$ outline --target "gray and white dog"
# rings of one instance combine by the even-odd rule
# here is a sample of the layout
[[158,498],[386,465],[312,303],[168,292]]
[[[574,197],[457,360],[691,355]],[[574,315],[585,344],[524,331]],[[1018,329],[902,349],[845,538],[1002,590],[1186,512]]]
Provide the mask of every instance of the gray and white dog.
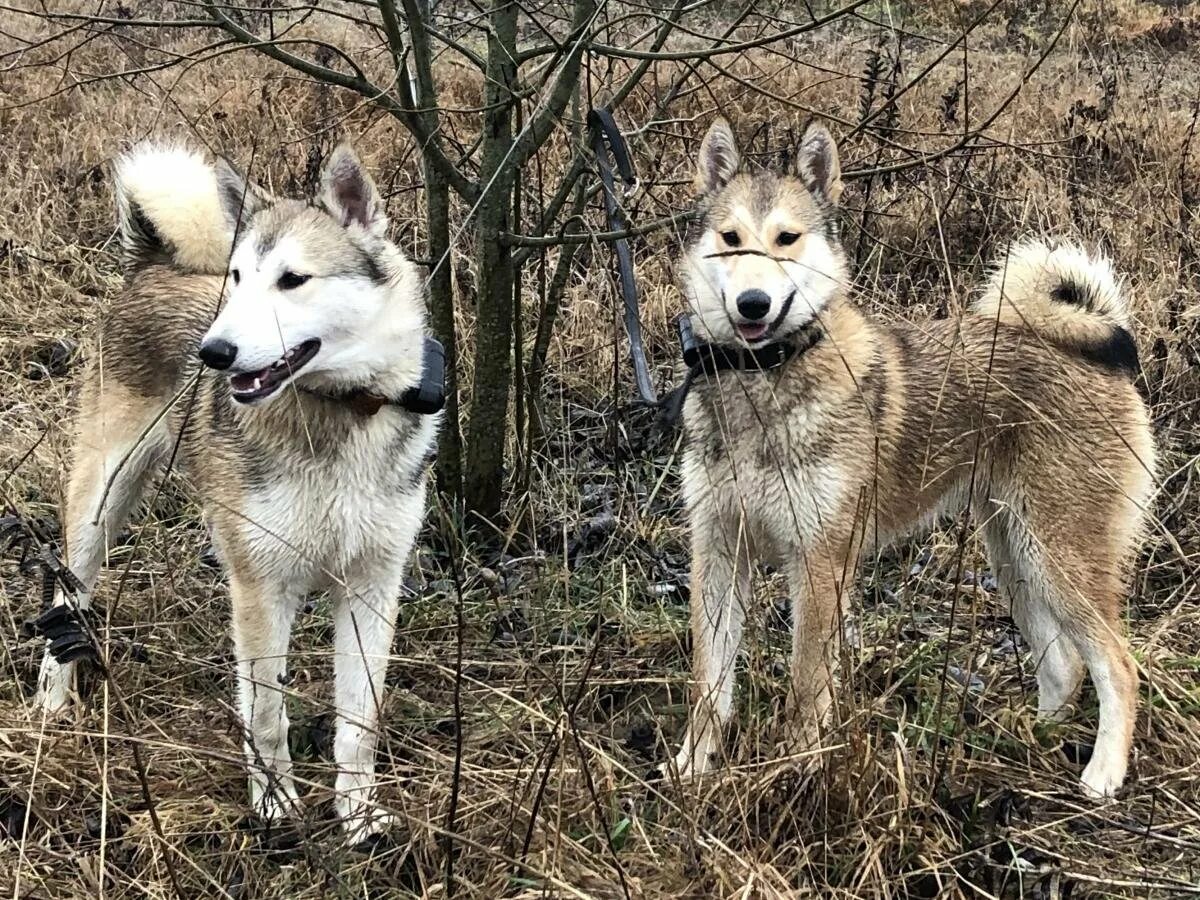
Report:
[[[288,722],[282,690],[293,618],[305,594],[326,588],[333,593],[335,622],[336,806],[352,842],[367,837],[384,823],[373,800],[378,715],[404,570],[425,513],[427,463],[434,449],[440,416],[413,411],[398,400],[422,382],[426,316],[424,288],[416,268],[388,238],[383,201],[354,153],[345,145],[334,152],[323,170],[320,195],[308,202],[274,199],[221,160],[214,165],[185,148],[145,143],[120,158],[114,173],[126,277],[124,292],[101,319],[97,344],[81,386],[64,522],[68,564],[90,592],[111,542],[152,476],[179,446],[178,455],[198,493],[229,579],[241,711],[254,810],[269,822],[299,810],[288,746]],[[74,699],[75,662],[60,663],[47,651],[40,679],[40,703],[47,712],[59,712]]]

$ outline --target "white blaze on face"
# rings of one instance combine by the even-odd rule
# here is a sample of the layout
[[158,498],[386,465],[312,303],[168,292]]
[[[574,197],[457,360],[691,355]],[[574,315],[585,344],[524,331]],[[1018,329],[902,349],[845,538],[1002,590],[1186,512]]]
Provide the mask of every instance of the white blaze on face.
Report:
[[694,313],[698,330],[710,341],[720,340],[723,333],[722,328],[728,329],[728,321],[724,306],[728,269],[720,258],[715,258],[711,255],[717,252],[717,235],[710,230],[705,232],[700,241],[685,258],[685,294]]
[[[775,210],[762,223],[752,223],[748,209],[737,207],[730,219],[738,224],[738,247],[729,246],[718,227],[708,229],[686,259],[684,287],[700,328],[708,341],[754,344],[785,336],[815,319],[848,278],[843,258],[821,231],[806,231],[793,224],[794,220],[783,210]],[[749,292],[761,292],[769,301],[769,309],[754,320],[742,314],[738,300]],[[776,246],[781,231],[800,234],[795,243],[787,247]]]
[[285,237],[259,258],[255,235],[250,233],[240,242],[230,260],[230,271],[226,284],[226,303],[205,336],[205,340],[223,339],[237,348],[235,370],[248,371],[268,366],[296,345],[321,336],[314,312],[319,306],[318,298],[326,287],[319,278],[310,277],[303,284],[289,285],[285,277],[312,275],[295,241]]
[[[226,304],[205,338],[221,338],[238,347],[237,369],[253,369],[269,364],[288,349],[307,340],[317,339],[322,342],[321,358],[331,355],[341,343],[362,341],[364,328],[377,317],[388,298],[388,288],[352,271],[326,272],[306,255],[301,241],[286,234],[260,258],[252,235],[240,244],[231,261]],[[311,364],[310,371],[317,371],[322,367],[320,357]],[[297,276],[308,277],[301,285],[288,283]]]
[[[253,232],[240,242],[231,259],[226,303],[204,340],[221,339],[238,348],[230,376],[275,366],[284,370],[272,374],[286,379],[293,374],[337,384],[409,385],[419,378],[425,317],[422,282],[414,267],[390,244],[381,245],[370,266],[363,266],[363,250],[348,243],[335,251],[305,252],[304,240],[296,234],[284,234],[261,255]],[[368,270],[391,273],[385,281],[371,275]],[[297,358],[304,363],[293,372],[288,364]],[[314,355],[296,350],[310,348],[319,341]],[[297,285],[297,276],[308,276]]]
[[818,231],[802,236],[803,247],[798,259],[785,264],[795,296],[786,323],[793,329],[801,327],[816,318],[846,282],[848,277],[843,256],[834,250],[826,236]]

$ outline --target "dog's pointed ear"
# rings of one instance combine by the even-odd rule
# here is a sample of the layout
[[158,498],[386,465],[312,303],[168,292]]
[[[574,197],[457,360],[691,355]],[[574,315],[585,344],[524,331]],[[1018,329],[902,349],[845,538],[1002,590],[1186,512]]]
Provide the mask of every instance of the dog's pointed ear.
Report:
[[247,179],[237,167],[224,157],[218,157],[215,164],[215,173],[220,205],[225,216],[230,231],[237,233],[254,214],[270,202],[270,195],[263,189]]
[[835,141],[823,125],[813,122],[805,130],[797,157],[797,173],[811,191],[829,203],[836,205],[841,195],[843,187],[839,157]]
[[343,143],[335,149],[326,162],[321,177],[321,204],[344,226],[358,225],[378,237],[384,236],[388,224],[383,201],[374,183],[349,145]]
[[703,195],[711,193],[721,189],[734,177],[740,165],[740,156],[733,131],[728,122],[723,118],[719,117],[712,123],[701,144],[695,186],[698,192]]

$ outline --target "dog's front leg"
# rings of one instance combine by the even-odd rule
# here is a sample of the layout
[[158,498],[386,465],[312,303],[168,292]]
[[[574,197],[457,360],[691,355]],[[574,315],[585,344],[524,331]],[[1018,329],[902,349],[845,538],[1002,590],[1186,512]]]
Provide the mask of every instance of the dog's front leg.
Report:
[[835,667],[847,586],[856,575],[857,552],[845,529],[828,532],[790,555],[788,570],[789,591],[792,597],[792,629],[791,687],[788,698],[790,723],[789,730],[796,751],[813,750],[819,743],[821,730],[825,726],[832,703]]
[[751,574],[751,562],[744,531],[736,525],[728,527],[720,519],[693,519],[691,585],[692,683],[690,687],[690,722],[682,747],[674,760],[681,779],[697,776],[710,770],[721,745],[722,727],[729,716],[732,705],[736,656],[740,645]]
[[337,719],[334,752],[337,769],[335,804],[350,843],[356,843],[387,826],[388,817],[380,814],[374,802],[376,748],[379,732],[379,714],[399,603],[400,579],[396,576],[356,580],[337,591],[335,610],[335,697]]
[[238,673],[238,698],[244,733],[244,747],[250,774],[250,795],[254,812],[268,824],[298,812],[298,797],[292,777],[292,764],[288,743],[289,724],[282,687],[286,676],[288,643],[298,599],[270,581],[231,571],[230,582],[233,616],[233,631]]

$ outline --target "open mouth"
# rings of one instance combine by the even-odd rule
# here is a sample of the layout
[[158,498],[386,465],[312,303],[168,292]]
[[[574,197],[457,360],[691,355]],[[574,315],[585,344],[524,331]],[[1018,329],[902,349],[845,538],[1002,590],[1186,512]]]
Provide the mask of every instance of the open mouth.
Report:
[[746,321],[734,322],[731,315],[731,323],[739,337],[749,345],[762,342],[777,332],[788,316],[796,296],[796,292],[794,289],[785,300],[780,311],[772,321]]
[[319,339],[310,339],[290,349],[281,357],[269,366],[259,370],[231,375],[230,382],[233,398],[242,403],[250,403],[264,398],[272,394],[311,361],[320,349],[321,343]]
[[768,324],[759,322],[746,322],[740,323],[735,326],[737,332],[743,339],[749,343],[757,342],[767,336],[770,329]]

